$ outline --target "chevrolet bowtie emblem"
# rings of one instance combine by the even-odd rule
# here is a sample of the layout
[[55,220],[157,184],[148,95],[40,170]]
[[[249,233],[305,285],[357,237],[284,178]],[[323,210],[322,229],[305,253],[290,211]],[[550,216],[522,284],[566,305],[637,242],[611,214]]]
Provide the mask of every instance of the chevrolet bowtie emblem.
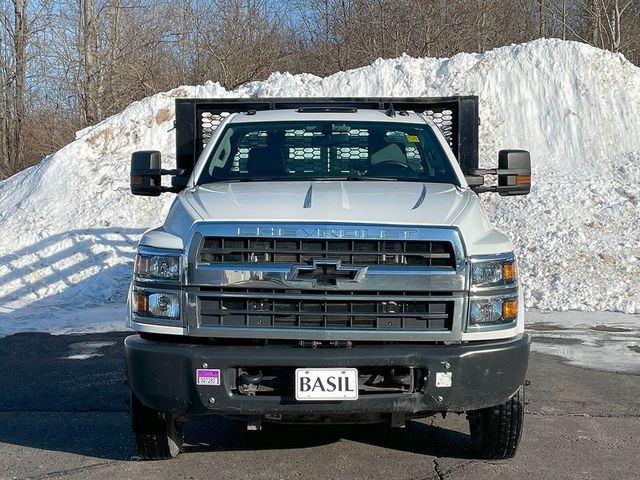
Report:
[[293,281],[310,281],[315,285],[336,286],[338,281],[343,282],[360,282],[367,271],[367,267],[361,267],[341,264],[341,260],[337,259],[314,259],[312,264],[301,264],[293,265],[287,279]]

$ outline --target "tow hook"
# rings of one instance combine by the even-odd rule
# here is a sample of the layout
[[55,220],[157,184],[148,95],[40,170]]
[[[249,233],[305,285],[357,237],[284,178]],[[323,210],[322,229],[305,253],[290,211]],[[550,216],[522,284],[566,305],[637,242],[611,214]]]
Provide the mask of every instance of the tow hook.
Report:
[[394,368],[392,368],[389,373],[389,377],[391,381],[400,387],[407,387],[411,392],[413,389],[413,378],[414,376],[412,367],[404,373],[400,373]]
[[262,371],[258,371],[256,374],[251,374],[243,370],[238,377],[238,389],[240,393],[246,395],[251,396],[255,396],[263,377]]

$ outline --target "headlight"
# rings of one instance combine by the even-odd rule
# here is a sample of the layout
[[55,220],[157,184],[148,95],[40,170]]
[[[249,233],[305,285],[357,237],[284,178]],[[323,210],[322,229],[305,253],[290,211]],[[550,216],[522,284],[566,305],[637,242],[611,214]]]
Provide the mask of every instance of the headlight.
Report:
[[176,282],[180,280],[180,251],[173,254],[162,251],[156,252],[150,249],[140,249],[135,261],[134,272],[138,280],[149,281],[153,280],[158,281],[165,281]]
[[516,321],[518,314],[518,300],[514,295],[507,297],[492,297],[476,299],[472,299],[470,303],[469,326],[497,325],[506,324]]
[[168,319],[180,319],[180,297],[179,293],[159,292],[155,293],[144,291],[133,290],[131,302],[133,312],[140,315]]
[[495,257],[491,258],[483,257],[475,257],[471,259],[471,286],[476,289],[483,288],[501,287],[506,288],[517,286],[517,273],[515,259],[511,253],[502,257]]

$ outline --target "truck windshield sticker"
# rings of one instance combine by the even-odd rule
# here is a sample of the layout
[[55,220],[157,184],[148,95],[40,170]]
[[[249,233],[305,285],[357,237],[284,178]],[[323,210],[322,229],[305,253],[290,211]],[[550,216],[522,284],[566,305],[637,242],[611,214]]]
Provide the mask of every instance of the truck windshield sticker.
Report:
[[406,136],[406,140],[411,143],[419,143],[419,137],[415,135],[411,135],[407,134]]

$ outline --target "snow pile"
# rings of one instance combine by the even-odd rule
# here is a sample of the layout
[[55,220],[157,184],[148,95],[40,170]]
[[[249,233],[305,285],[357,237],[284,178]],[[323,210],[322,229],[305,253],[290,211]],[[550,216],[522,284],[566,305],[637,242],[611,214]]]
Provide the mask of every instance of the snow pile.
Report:
[[[448,59],[400,57],[327,77],[275,73],[263,82],[252,82],[230,92],[211,82],[199,87],[182,87],[134,103],[121,113],[77,134],[77,140],[37,165],[0,183],[0,335],[16,328],[27,329],[38,310],[49,312],[53,308],[71,310],[124,300],[137,236],[146,228],[159,223],[173,197],[140,198],[129,195],[128,176],[130,152],[141,149],[161,149],[167,169],[172,166],[174,152],[173,109],[175,97],[326,96],[438,96],[474,94],[481,98],[481,156],[484,166],[495,166],[499,148],[525,148],[531,150],[534,174],[533,194],[522,199],[484,195],[489,214],[513,237],[519,257],[528,306],[545,310],[586,309],[640,313],[640,114],[640,69],[614,54],[577,43],[554,40],[543,40],[501,48],[482,54],[460,54]],[[61,327],[72,328],[77,319]]]

